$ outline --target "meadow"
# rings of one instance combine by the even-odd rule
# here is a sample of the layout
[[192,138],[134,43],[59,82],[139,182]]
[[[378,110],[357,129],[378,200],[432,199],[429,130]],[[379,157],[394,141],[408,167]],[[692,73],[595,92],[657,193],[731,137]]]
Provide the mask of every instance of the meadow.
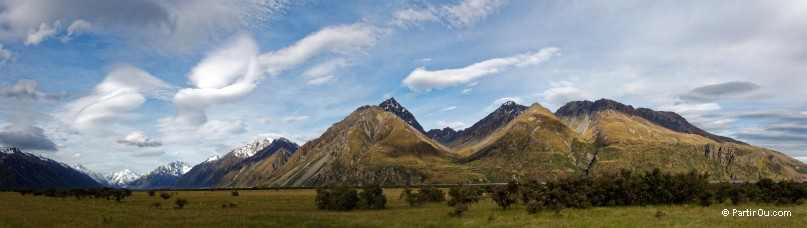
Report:
[[[539,226],[606,227],[712,227],[716,226],[787,227],[800,227],[807,223],[807,205],[791,205],[781,206],[749,203],[740,205],[720,204],[704,207],[694,204],[653,206],[597,207],[585,209],[564,209],[560,213],[545,211],[535,214],[528,214],[521,203],[505,211],[488,198],[470,206],[470,210],[458,218],[446,215],[453,209],[444,202],[428,204],[414,208],[397,198],[403,189],[385,189],[384,193],[388,199],[387,208],[382,210],[325,211],[317,209],[314,201],[316,189],[280,189],[276,190],[239,190],[239,196],[232,196],[230,190],[200,191],[165,191],[175,193],[170,199],[162,199],[159,195],[149,196],[146,191],[135,191],[133,195],[118,202],[112,200],[63,198],[24,195],[14,192],[0,192],[0,227],[255,227],[490,227],[535,227]],[[723,209],[744,209],[787,210],[793,214],[789,217],[741,217],[720,215]],[[174,201],[178,198],[187,199],[188,203],[184,209],[175,209]],[[156,208],[154,203],[159,203],[160,207]]]

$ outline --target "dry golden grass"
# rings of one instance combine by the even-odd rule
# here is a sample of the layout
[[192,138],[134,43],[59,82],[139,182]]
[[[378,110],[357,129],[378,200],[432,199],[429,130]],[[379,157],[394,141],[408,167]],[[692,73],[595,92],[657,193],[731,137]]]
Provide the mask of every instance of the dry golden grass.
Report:
[[[240,190],[240,197],[232,197],[229,191],[177,191],[177,195],[168,200],[147,196],[146,192],[138,192],[118,203],[105,200],[82,200],[27,196],[11,192],[1,192],[0,227],[489,227],[536,227],[540,226],[607,227],[760,227],[800,227],[807,223],[807,209],[804,205],[790,206],[756,205],[728,206],[718,205],[703,207],[693,205],[595,208],[580,210],[565,210],[560,213],[544,212],[532,215],[526,213],[524,206],[520,205],[504,211],[488,199],[472,205],[462,218],[453,218],[446,215],[452,209],[444,203],[430,204],[413,209],[397,198],[401,189],[384,189],[388,199],[388,208],[383,210],[359,210],[343,212],[317,210],[314,204],[315,190],[304,189],[300,190]],[[739,209],[791,210],[792,217],[724,217],[720,213],[724,208]],[[172,209],[175,198],[186,198],[190,204],[184,209]],[[235,203],[238,207],[225,209],[220,206],[226,203]],[[156,202],[163,204],[159,210],[151,205]],[[664,216],[655,217],[659,210]]]

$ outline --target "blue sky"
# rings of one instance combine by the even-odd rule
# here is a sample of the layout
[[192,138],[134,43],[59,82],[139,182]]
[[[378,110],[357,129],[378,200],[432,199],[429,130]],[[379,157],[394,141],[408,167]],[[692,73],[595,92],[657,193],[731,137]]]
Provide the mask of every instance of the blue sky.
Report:
[[103,173],[127,168],[143,173],[176,159],[194,164],[259,138],[286,137],[301,144],[314,138],[361,105],[377,104],[391,95],[413,112],[425,129],[470,126],[508,99],[526,105],[537,102],[554,111],[568,101],[607,98],[638,107],[679,112],[698,127],[807,160],[807,89],[807,4],[802,1],[742,1],[729,4],[721,1],[569,1],[470,0],[432,1],[265,1],[251,0],[217,1],[79,0],[75,1],[0,0],[0,145],[13,146],[70,164],[80,164]]

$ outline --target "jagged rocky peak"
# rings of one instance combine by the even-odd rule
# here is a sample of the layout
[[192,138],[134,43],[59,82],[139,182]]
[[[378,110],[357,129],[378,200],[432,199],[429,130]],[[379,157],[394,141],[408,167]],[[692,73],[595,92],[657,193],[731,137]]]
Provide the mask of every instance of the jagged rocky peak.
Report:
[[394,96],[377,105],[381,108],[386,111],[394,114],[400,118],[405,122],[419,131],[425,134],[426,133],[422,126],[419,124],[413,114],[411,113],[404,107],[394,99]]
[[14,147],[2,147],[1,149],[0,147],[0,152],[4,153],[5,154],[10,154],[19,153],[23,153],[18,148]]
[[505,101],[496,111],[496,112],[500,112],[510,114],[520,115],[522,113],[529,107],[521,105],[513,101]]
[[257,141],[248,144],[240,148],[234,149],[231,153],[236,156],[238,157],[245,158],[253,156],[256,153],[271,144],[273,140],[269,138]]
[[170,163],[159,167],[150,173],[148,174],[161,173],[167,174],[175,176],[180,176],[186,173],[191,169],[190,165],[184,162],[178,161],[174,161]]

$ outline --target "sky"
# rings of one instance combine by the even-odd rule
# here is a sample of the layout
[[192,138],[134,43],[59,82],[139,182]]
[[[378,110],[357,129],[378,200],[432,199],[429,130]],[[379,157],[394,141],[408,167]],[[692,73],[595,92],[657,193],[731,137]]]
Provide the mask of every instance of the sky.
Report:
[[315,138],[363,104],[377,104],[392,96],[410,110],[425,129],[449,127],[460,129],[469,127],[508,99],[527,106],[536,102],[553,111],[570,101],[607,98],[637,107],[677,112],[701,129],[772,149],[807,162],[807,34],[807,1],[648,1],[592,0],[548,1],[533,0],[361,1],[205,0],[80,0],[68,1],[26,0],[0,0],[0,145],[13,146],[71,165],[81,164],[97,172],[112,172],[127,168],[142,174],[177,159],[194,165],[258,139],[284,137],[301,144]]

